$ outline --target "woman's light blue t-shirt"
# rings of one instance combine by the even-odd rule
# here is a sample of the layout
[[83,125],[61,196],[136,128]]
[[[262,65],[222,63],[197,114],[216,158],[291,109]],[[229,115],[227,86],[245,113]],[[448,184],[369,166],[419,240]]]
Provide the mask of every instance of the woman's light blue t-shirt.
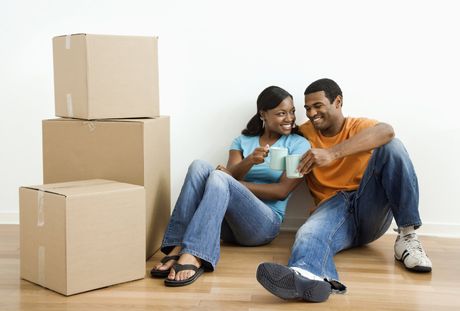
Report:
[[[253,165],[244,178],[245,181],[255,183],[262,184],[277,183],[281,178],[283,171],[274,170],[269,167],[271,157],[270,152],[262,164]],[[288,149],[288,154],[303,154],[310,149],[310,143],[302,136],[295,134],[291,134],[289,135],[282,135],[271,147],[284,147]],[[259,136],[249,136],[241,135],[234,139],[230,147],[230,150],[238,150],[242,152],[244,159],[248,156],[258,147],[260,147]],[[290,193],[286,199],[277,201],[275,200],[261,200],[276,212],[282,220],[284,217],[286,206],[291,195]]]

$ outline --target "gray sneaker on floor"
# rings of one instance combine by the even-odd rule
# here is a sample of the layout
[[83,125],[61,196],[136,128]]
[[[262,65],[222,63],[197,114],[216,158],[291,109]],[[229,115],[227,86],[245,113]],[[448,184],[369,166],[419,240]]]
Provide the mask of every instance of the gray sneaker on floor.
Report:
[[313,302],[321,302],[327,300],[332,291],[331,284],[325,281],[312,280],[302,276],[298,273],[286,266],[273,263],[263,263],[258,266],[256,277],[259,283],[272,294],[280,298],[288,300],[303,300]]
[[432,272],[432,263],[426,254],[416,234],[417,233],[411,233],[404,236],[398,235],[394,246],[395,256],[396,260],[401,261],[407,269],[412,271],[419,272]]

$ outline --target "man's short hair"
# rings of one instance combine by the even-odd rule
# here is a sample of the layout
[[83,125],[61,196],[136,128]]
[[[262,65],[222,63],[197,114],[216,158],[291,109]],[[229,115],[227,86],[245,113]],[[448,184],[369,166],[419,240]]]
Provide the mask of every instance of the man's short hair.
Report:
[[305,90],[304,95],[310,94],[315,92],[324,91],[326,96],[329,100],[331,105],[338,95],[342,96],[342,92],[339,86],[336,82],[331,79],[325,78],[314,81]]

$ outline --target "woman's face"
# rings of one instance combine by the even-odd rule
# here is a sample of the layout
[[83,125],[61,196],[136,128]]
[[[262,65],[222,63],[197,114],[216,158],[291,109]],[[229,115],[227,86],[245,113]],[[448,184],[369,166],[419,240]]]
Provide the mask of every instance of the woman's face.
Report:
[[265,130],[270,132],[275,133],[282,135],[289,135],[291,132],[295,122],[295,110],[294,106],[293,101],[290,97],[286,97],[277,107],[266,111],[261,111],[261,115],[265,122]]

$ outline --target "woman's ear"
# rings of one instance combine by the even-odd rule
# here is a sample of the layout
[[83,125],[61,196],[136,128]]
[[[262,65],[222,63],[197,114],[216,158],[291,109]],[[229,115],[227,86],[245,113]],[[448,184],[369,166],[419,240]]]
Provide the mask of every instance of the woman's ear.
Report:
[[259,115],[261,120],[264,121],[265,121],[266,117],[266,112],[264,111],[259,111]]

